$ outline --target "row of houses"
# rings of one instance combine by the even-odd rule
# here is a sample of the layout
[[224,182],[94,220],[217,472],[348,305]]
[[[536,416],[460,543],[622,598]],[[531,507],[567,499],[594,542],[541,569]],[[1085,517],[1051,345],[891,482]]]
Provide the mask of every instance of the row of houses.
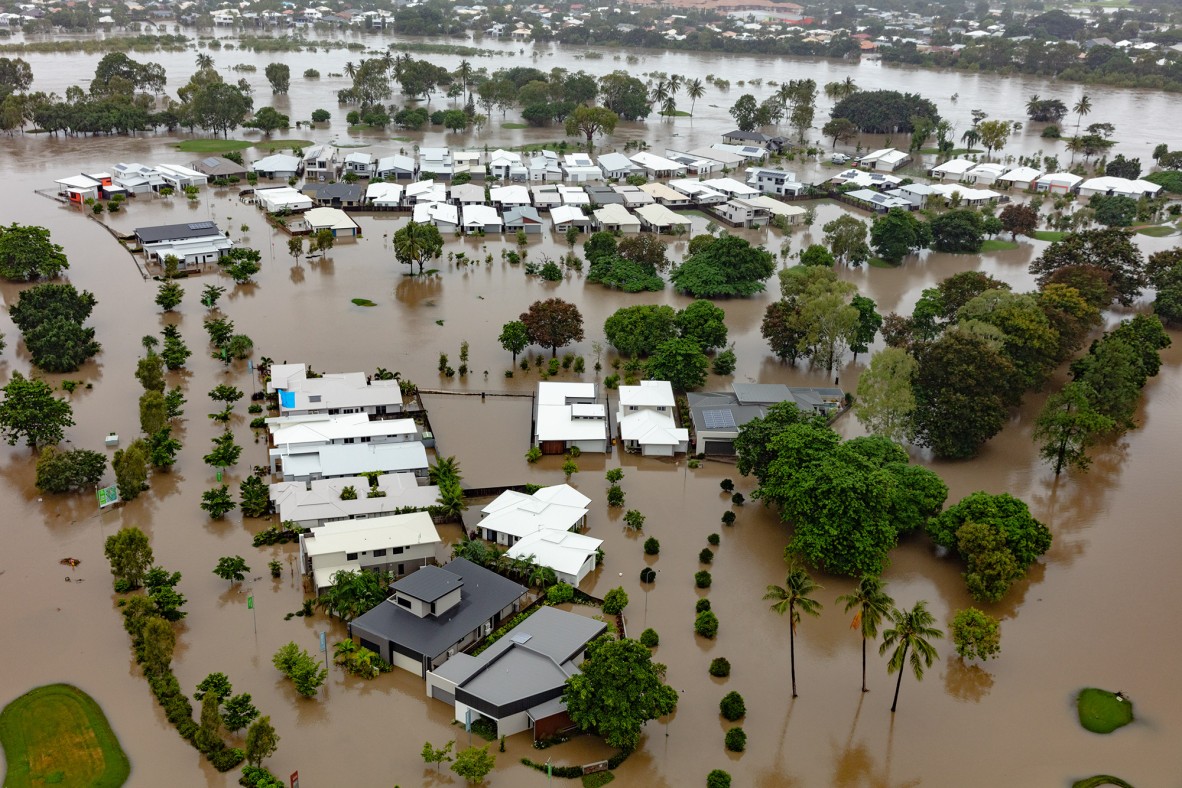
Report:
[[72,203],[83,203],[89,200],[110,199],[118,194],[125,197],[158,192],[165,188],[178,192],[188,187],[201,187],[208,183],[209,176],[193,168],[177,164],[159,164],[151,166],[135,163],[118,163],[109,171],[91,171],[56,179],[57,193]]
[[1081,196],[1112,195],[1126,196],[1135,199],[1155,196],[1161,189],[1160,185],[1140,179],[1129,179],[1112,176],[1103,176],[1087,179],[1069,172],[1046,173],[1028,166],[1013,167],[993,162],[978,163],[967,159],[959,158],[947,161],[930,169],[928,174],[942,182],[953,181],[972,185],[976,184],[987,185],[997,184],[1003,188],[1054,193],[1077,193]]

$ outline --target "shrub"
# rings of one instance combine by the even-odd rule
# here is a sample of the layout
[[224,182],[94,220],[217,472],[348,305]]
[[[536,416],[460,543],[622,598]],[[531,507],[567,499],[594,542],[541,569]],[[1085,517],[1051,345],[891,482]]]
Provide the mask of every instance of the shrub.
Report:
[[722,523],[727,526],[733,526],[736,519],[736,515],[735,512],[728,510],[722,515],[721,520]]
[[744,752],[746,744],[746,735],[744,731],[741,727],[735,727],[728,730],[725,736],[725,745],[727,750],[734,752]]
[[712,578],[710,572],[705,570],[700,570],[694,574],[696,588],[702,589],[709,588],[712,583]]
[[132,584],[125,578],[117,578],[114,582],[114,591],[121,594],[126,593],[132,590]]
[[637,510],[633,509],[629,509],[624,515],[623,520],[628,527],[636,531],[642,531],[645,520],[645,516]]
[[696,615],[694,628],[696,633],[708,639],[713,639],[716,637],[719,623],[716,615],[711,611],[705,611]]
[[645,555],[658,555],[660,551],[660,545],[659,540],[654,537],[650,537],[644,541],[643,547]]
[[639,578],[642,583],[651,583],[655,582],[657,572],[650,567],[644,567],[640,573]]
[[744,501],[744,496],[740,493],[736,492],[732,497],[732,503],[735,505],[743,505]]
[[574,597],[574,588],[568,584],[560,582],[553,586],[547,590],[547,602],[552,605],[573,601]]
[[699,562],[703,564],[711,564],[713,560],[714,555],[713,551],[708,548],[703,548],[699,554]]
[[707,538],[708,543],[713,546],[718,546],[720,542],[720,537],[718,533],[711,533]]
[[745,701],[738,692],[732,691],[726,694],[721,700],[719,706],[721,715],[729,721],[733,722],[743,718],[746,713]]
[[622,587],[616,587],[605,594],[603,606],[603,612],[607,615],[618,615],[628,604],[628,596]]
[[695,605],[695,613],[699,613],[712,610],[712,606],[710,600],[706,598],[700,598]]
[[729,773],[723,770],[715,769],[708,773],[706,780],[706,788],[731,788],[731,777]]
[[653,628],[646,628],[641,634],[639,640],[645,647],[654,648],[659,645],[659,635]]
[[723,492],[730,493],[734,492],[734,482],[729,478],[725,478],[720,483],[720,487]]
[[731,670],[731,666],[729,662],[726,658],[716,658],[711,661],[709,668],[709,675],[716,677],[729,677]]
[[624,492],[620,486],[616,484],[612,484],[609,488],[607,494],[607,502],[610,507],[620,507],[624,506],[625,496]]
[[225,772],[238,766],[245,758],[244,750],[237,748],[225,748],[219,750],[208,757],[211,763],[219,772]]
[[540,447],[536,446],[530,446],[530,448],[525,455],[526,460],[531,464],[538,462],[543,456]]
[[605,479],[610,483],[615,484],[622,480],[624,476],[623,470],[619,468],[611,468],[605,474]]

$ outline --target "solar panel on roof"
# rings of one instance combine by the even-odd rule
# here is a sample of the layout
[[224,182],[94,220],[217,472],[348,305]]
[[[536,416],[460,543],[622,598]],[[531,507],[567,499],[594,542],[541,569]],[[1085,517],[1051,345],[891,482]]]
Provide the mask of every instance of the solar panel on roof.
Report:
[[711,410],[703,410],[702,415],[707,429],[717,429],[734,428],[737,426],[732,411],[725,409],[713,409]]
[[208,167],[217,167],[219,164],[219,159],[215,157],[210,157],[203,160],[203,164]]
[[210,229],[215,226],[213,222],[208,221],[199,222],[193,223],[188,224],[188,229],[193,230],[197,230]]

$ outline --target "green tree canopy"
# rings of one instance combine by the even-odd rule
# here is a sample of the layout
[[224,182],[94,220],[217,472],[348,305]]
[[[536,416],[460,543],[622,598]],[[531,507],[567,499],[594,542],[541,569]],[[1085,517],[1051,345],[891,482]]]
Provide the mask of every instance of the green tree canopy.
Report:
[[1006,493],[993,494],[981,491],[970,494],[929,521],[927,525],[928,534],[937,544],[952,549],[958,549],[957,531],[968,522],[986,527],[1002,536],[1007,549],[1013,556],[1019,568],[1024,571],[1051,547],[1052,536],[1048,528],[1032,516],[1027,505],[1022,501]]
[[901,208],[891,208],[887,213],[878,215],[873,222],[870,233],[870,243],[876,254],[884,260],[895,265],[899,264],[905,256],[928,246],[931,242],[931,229],[929,225],[915,217],[911,212]]
[[916,94],[885,90],[873,91],[857,91],[838,102],[831,111],[831,118],[846,118],[864,133],[890,134],[911,132],[915,118],[925,118],[934,125],[939,122],[940,116],[934,103]]
[[676,315],[677,330],[682,337],[695,340],[704,351],[708,351],[724,347],[727,342],[728,331],[725,322],[726,312],[707,300],[696,300],[684,308],[678,311]]
[[860,376],[854,408],[855,416],[870,432],[900,442],[908,439],[911,433],[911,418],[915,408],[915,398],[912,384],[919,366],[912,355],[900,348],[887,347],[872,356],[869,368]]
[[393,246],[395,258],[398,262],[413,267],[417,265],[419,274],[423,273],[425,263],[429,260],[438,258],[442,252],[443,240],[439,230],[432,224],[411,221],[394,233]]
[[92,450],[76,449],[61,451],[50,445],[43,448],[37,460],[35,484],[40,491],[52,493],[61,493],[86,489],[92,489],[103,479],[107,466],[107,455]]
[[933,248],[939,251],[955,253],[974,253],[979,252],[984,242],[984,220],[981,213],[973,209],[962,208],[947,211],[936,216],[930,222]]
[[1113,290],[1113,298],[1125,307],[1131,305],[1139,295],[1146,282],[1145,263],[1141,252],[1133,242],[1130,231],[1112,228],[1076,232],[1052,244],[1030,266],[1030,272],[1038,276],[1039,285],[1047,284],[1056,272],[1069,267],[1087,266],[1099,269],[1110,275],[1109,283]]
[[522,313],[519,319],[526,327],[531,342],[552,349],[552,354],[555,358],[557,349],[573,342],[583,341],[584,336],[581,313],[575,305],[558,298],[552,298],[534,302],[526,312]]
[[18,371],[14,371],[8,384],[3,387],[4,397],[0,404],[0,429],[11,446],[23,439],[29,447],[53,445],[59,443],[64,437],[64,428],[73,425],[72,409],[68,402],[53,396],[53,389],[43,381],[35,379],[27,379]]
[[148,537],[136,526],[122,528],[107,538],[104,547],[104,553],[109,562],[112,575],[117,579],[125,580],[132,589],[140,587],[146,574],[152,565],[154,558]]
[[987,660],[996,657],[1000,652],[1000,624],[999,620],[975,608],[970,608],[958,611],[954,616],[951,628],[952,639],[957,653],[962,659],[974,659]]
[[699,388],[705,384],[709,367],[709,361],[696,341],[688,338],[671,338],[661,343],[654,349],[645,366],[647,376],[652,380],[668,380],[676,391],[688,391]]
[[650,355],[661,344],[677,335],[676,313],[672,307],[665,305],[638,305],[617,309],[604,323],[604,332],[607,339],[621,354],[634,357]]
[[45,278],[54,278],[69,267],[69,262],[61,246],[51,242],[49,229],[38,226],[25,226],[14,223],[6,227],[0,226],[0,277],[12,281],[28,281]]
[[761,248],[752,246],[749,242],[736,236],[727,236],[718,239],[702,250],[686,258],[671,274],[671,281],[678,290],[698,298],[737,296],[749,296],[765,290],[764,282],[775,272],[774,255]]

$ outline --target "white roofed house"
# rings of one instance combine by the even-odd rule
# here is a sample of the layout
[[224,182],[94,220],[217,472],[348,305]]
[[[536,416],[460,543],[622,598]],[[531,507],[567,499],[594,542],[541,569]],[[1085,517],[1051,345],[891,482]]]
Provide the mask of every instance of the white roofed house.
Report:
[[429,179],[408,184],[404,192],[404,198],[407,203],[412,205],[420,203],[447,202],[447,189],[446,184]]
[[416,202],[413,209],[413,221],[417,223],[432,224],[438,228],[441,233],[456,233],[459,228],[459,210],[457,206],[442,202]]
[[[563,178],[563,171],[557,153],[547,150],[543,150],[531,156],[528,162],[528,166],[524,167],[529,181],[534,182],[560,182]],[[521,180],[521,178],[511,177],[510,180]]]
[[641,221],[621,204],[612,203],[598,209],[593,212],[595,220],[600,229],[612,232],[626,233],[627,234],[640,232],[641,226]]
[[180,165],[158,164],[155,168],[167,185],[179,191],[189,186],[198,187],[207,185],[208,177],[205,173]]
[[216,263],[232,246],[231,240],[211,220],[197,222],[136,228],[134,233],[147,260],[162,264],[165,258],[171,256],[177,258],[182,268],[196,268],[208,263]]
[[382,418],[399,415],[403,412],[403,398],[398,380],[369,380],[363,372],[343,373],[329,373],[315,377],[309,377],[305,363],[273,365],[270,369],[270,379],[267,384],[267,393],[278,393],[280,416],[323,415],[332,416],[363,413]]
[[361,236],[360,226],[344,211],[338,208],[328,207],[315,207],[303,213],[303,221],[313,235],[324,228],[331,231],[334,238],[349,238]]
[[858,161],[859,166],[881,172],[892,172],[903,167],[913,160],[908,153],[892,148],[887,148],[874,151],[863,156]]
[[489,169],[493,178],[505,180],[522,180],[526,178],[527,172],[520,153],[498,149],[491,153],[489,159]]
[[1059,193],[1064,194],[1077,191],[1084,178],[1064,171],[1058,173],[1047,173],[1038,178],[1036,182],[1036,190],[1040,192]]
[[807,189],[807,185],[795,179],[795,174],[781,169],[754,167],[747,171],[747,184],[767,195],[784,196],[795,196]]
[[577,447],[583,452],[605,453],[609,450],[606,406],[598,401],[595,383],[573,383],[541,382],[538,386],[538,392],[535,403],[535,439],[544,454],[562,454],[572,447]]
[[902,179],[896,176],[879,172],[871,172],[855,169],[850,169],[842,172],[830,179],[840,184],[851,184],[859,188],[868,188],[883,190],[895,187],[902,183]]
[[337,148],[328,144],[314,145],[306,150],[303,157],[304,174],[307,180],[314,180],[323,181],[336,179],[340,171]]
[[[297,482],[278,482],[270,485],[269,496],[282,522],[292,521],[302,528],[317,528],[328,523],[344,520],[353,520],[398,513],[412,508],[425,510],[438,503],[439,487],[432,485],[421,485],[414,473],[398,472],[375,476],[372,484],[368,477],[340,477]],[[357,496],[341,499],[341,494],[350,486]]]
[[250,166],[250,170],[256,173],[257,177],[278,180],[286,180],[299,176],[303,163],[299,157],[283,154],[274,154],[255,161]]
[[504,228],[506,233],[515,233],[521,230],[527,234],[541,234],[543,226],[543,221],[535,208],[528,206],[508,208],[503,214]]
[[688,451],[689,429],[677,427],[675,419],[676,406],[671,385],[668,381],[646,380],[635,386],[619,386],[619,408],[617,416],[621,440],[626,451],[639,453],[645,456],[670,456]]
[[642,151],[632,155],[629,159],[641,169],[649,178],[660,178],[683,177],[687,174],[687,168],[682,164],[661,156]]
[[1079,196],[1125,196],[1134,199],[1154,196],[1161,190],[1161,186],[1141,179],[1128,179],[1112,176],[1102,176],[1083,181],[1079,186]]
[[646,205],[654,202],[663,206],[676,207],[688,207],[691,203],[691,198],[685,194],[664,183],[654,182],[642,184],[638,189],[652,198]]
[[593,220],[585,214],[581,208],[571,205],[562,205],[552,207],[550,212],[555,232],[566,232],[569,228],[574,227],[582,231],[588,230],[591,226]]
[[750,157],[715,147],[707,146],[689,150],[687,154],[717,162],[720,170],[741,168],[750,161]]
[[572,186],[560,184],[555,187],[562,200],[562,205],[585,206],[589,206],[591,202],[589,194],[580,186]]
[[930,188],[933,195],[937,195],[945,204],[952,204],[955,195],[961,205],[967,207],[975,207],[997,202],[1003,196],[998,192],[988,189],[978,189],[958,184],[932,184]]
[[624,206],[628,208],[634,208],[644,205],[653,204],[656,200],[652,195],[638,187],[625,184],[620,184],[609,187],[615,192],[622,197]]
[[503,210],[513,207],[531,206],[530,192],[524,185],[510,185],[490,188],[490,199],[493,205]]
[[1043,173],[1039,170],[1024,165],[1010,170],[997,179],[996,183],[1003,188],[1019,188],[1025,190],[1034,190],[1038,179]]
[[730,198],[754,198],[760,194],[760,190],[750,185],[729,177],[704,180],[703,185],[716,191],[722,193]]
[[652,204],[638,207],[636,212],[645,228],[651,231],[659,233],[665,232],[676,233],[680,230],[688,232],[692,225],[691,219],[678,215],[663,204]]
[[448,148],[424,148],[419,149],[419,172],[425,175],[429,174],[449,181],[453,173],[453,159]]
[[292,187],[285,186],[255,190],[255,198],[262,209],[269,213],[304,211],[312,208],[313,202],[311,197]]
[[414,159],[405,155],[395,154],[393,155],[379,158],[377,162],[374,177],[382,179],[407,180],[413,180],[417,174]]
[[397,208],[402,206],[404,188],[401,184],[376,181],[367,185],[366,196],[366,203],[378,208]]
[[860,207],[880,213],[885,213],[895,207],[911,210],[914,206],[910,201],[900,196],[895,196],[891,193],[885,193],[867,189],[858,189],[843,193],[844,197],[855,202],[859,208]]
[[465,204],[462,208],[462,225],[465,233],[501,233],[503,229],[503,223],[501,217],[493,207],[487,205]]
[[596,568],[598,552],[604,541],[576,532],[547,530],[527,535],[516,541],[506,552],[507,557],[514,559],[528,559],[532,564],[553,569],[558,581],[577,587]]
[[460,206],[473,205],[482,205],[486,203],[484,186],[477,184],[468,183],[466,184],[452,185],[448,190],[449,200],[452,204]]
[[726,201],[727,196],[723,193],[713,189],[702,182],[695,179],[675,179],[668,182],[669,187],[687,197],[691,203],[698,205],[715,205]]
[[765,226],[769,221],[771,214],[766,205],[756,200],[760,198],[733,198],[724,203],[714,206],[713,210],[718,216],[731,225],[748,228]]
[[768,150],[762,146],[756,145],[736,145],[724,143],[715,143],[710,146],[713,150],[740,156],[747,161],[761,163],[767,158]]
[[345,156],[343,162],[343,173],[352,173],[362,178],[369,178],[374,174],[375,164],[375,160],[372,154],[365,152],[352,152]]
[[604,179],[615,179],[622,180],[641,169],[626,156],[620,153],[613,152],[601,154],[598,158],[598,164],[603,173]]
[[991,185],[1009,169],[1006,165],[990,162],[984,162],[977,165],[965,173],[962,178],[962,182],[968,184]]
[[511,490],[505,491],[481,510],[481,518],[473,530],[481,538],[500,545],[511,546],[527,536],[545,532],[571,532],[585,530],[590,499],[568,484],[538,488],[532,495]]
[[139,163],[118,163],[113,169],[113,184],[118,186],[133,194],[150,193],[168,185],[161,174],[155,169]]
[[268,419],[268,425],[274,447],[269,452],[272,473],[277,473],[277,463],[298,454],[318,451],[320,447],[331,445],[345,446],[417,443],[420,438],[414,419],[371,419],[367,413],[355,412],[343,415],[321,414]]
[[704,175],[722,170],[723,165],[716,160],[691,154],[686,152],[666,148],[665,157],[684,165],[687,169],[687,174],[695,176]]
[[436,563],[442,555],[443,543],[430,515],[426,511],[335,522],[299,535],[299,558],[303,573],[311,575],[316,593],[334,584],[334,576],[341,571],[367,571],[388,573],[401,578],[425,566]]
[[947,161],[933,167],[929,171],[929,175],[941,181],[959,181],[963,175],[971,170],[976,166],[976,162],[968,159],[960,158]]
[[97,200],[102,186],[100,182],[86,176],[78,175],[59,179],[55,181],[58,187],[58,194],[64,196],[69,202],[79,204],[83,203],[88,199]]
[[534,208],[548,210],[552,208],[563,204],[563,196],[559,191],[557,185],[551,184],[546,185],[540,185],[531,187],[531,194]]
[[562,167],[564,180],[568,182],[580,183],[590,181],[598,181],[603,179],[603,173],[600,167],[595,164],[590,155],[583,153],[565,154]]

